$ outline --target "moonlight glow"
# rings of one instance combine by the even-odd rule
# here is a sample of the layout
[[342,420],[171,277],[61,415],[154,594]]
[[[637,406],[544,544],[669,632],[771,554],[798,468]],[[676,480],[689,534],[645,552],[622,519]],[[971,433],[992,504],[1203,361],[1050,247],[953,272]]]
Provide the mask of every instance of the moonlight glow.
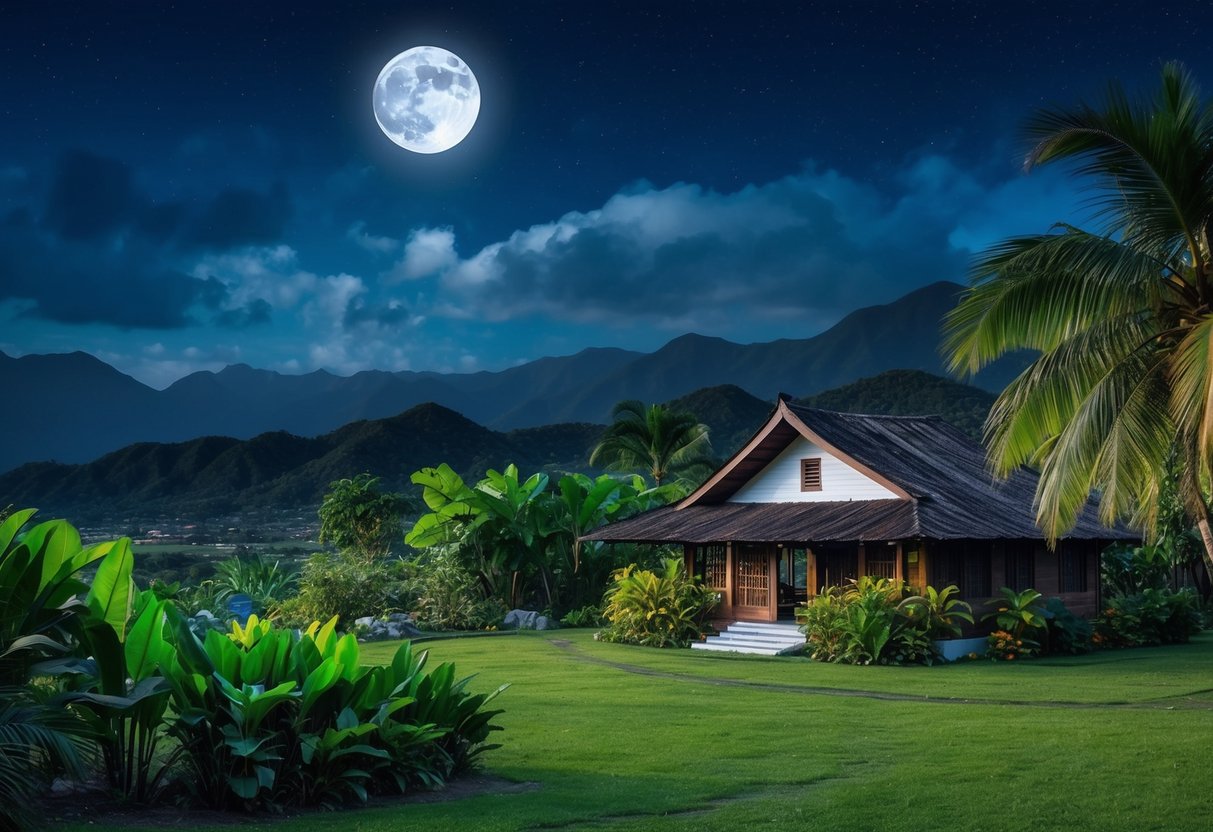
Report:
[[480,108],[480,89],[474,74],[464,61],[446,49],[432,46],[418,46],[401,53],[386,64],[378,76],[373,93],[373,109],[380,128],[395,144],[413,152],[431,154],[447,150],[461,142],[474,127]]

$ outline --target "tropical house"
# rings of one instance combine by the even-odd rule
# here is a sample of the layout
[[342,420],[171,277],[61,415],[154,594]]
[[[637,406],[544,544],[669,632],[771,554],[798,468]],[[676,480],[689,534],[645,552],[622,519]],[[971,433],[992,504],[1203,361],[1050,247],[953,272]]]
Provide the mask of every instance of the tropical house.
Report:
[[1084,509],[1073,529],[1051,549],[1033,519],[1037,474],[1021,469],[1002,482],[990,476],[983,448],[939,417],[853,415],[799,407],[781,397],[768,419],[748,443],[682,502],[602,527],[583,538],[589,540],[682,545],[688,569],[722,594],[716,617],[725,622],[791,622],[795,608],[820,589],[864,574],[902,580],[914,587],[957,585],[962,596],[976,607],[1007,586],[1017,590],[1032,587],[1049,596],[1059,596],[1077,615],[1094,615],[1100,602],[1099,551],[1111,541],[1138,539],[1130,530],[1101,525],[1093,501]]

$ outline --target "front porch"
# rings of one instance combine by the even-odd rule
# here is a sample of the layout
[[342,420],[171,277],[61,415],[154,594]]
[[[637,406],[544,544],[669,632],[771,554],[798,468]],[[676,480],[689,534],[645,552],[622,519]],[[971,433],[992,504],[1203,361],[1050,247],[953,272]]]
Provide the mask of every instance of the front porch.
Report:
[[920,543],[895,541],[880,543],[856,541],[840,543],[758,543],[736,542],[683,546],[688,572],[700,578],[704,584],[720,593],[721,602],[712,619],[719,622],[794,622],[796,608],[803,606],[824,587],[838,585],[862,575],[884,577],[919,585],[922,560]]
[[1049,550],[1043,541],[1023,539],[999,540],[962,539],[950,540],[905,539],[886,541],[772,542],[729,542],[683,545],[687,571],[721,594],[721,602],[712,617],[715,623],[748,622],[794,622],[796,608],[804,606],[824,587],[839,586],[862,575],[902,581],[911,588],[957,586],[961,597],[978,610],[1004,586],[1017,590],[1034,588],[1046,596],[1057,596],[1079,616],[1093,615],[1099,608],[1099,540],[1061,540],[1056,550]]

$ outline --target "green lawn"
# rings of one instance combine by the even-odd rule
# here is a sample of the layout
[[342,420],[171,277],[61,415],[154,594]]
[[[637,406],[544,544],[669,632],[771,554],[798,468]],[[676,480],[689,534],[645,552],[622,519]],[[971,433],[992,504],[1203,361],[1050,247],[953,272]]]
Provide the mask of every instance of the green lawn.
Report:
[[[687,830],[743,829],[832,830],[1208,830],[1213,813],[1213,636],[1205,635],[1189,646],[1007,664],[980,661],[939,668],[865,668],[822,665],[799,658],[761,659],[597,644],[586,630],[430,642],[431,660],[454,660],[480,690],[512,682],[500,700],[503,747],[486,756],[490,774],[538,784],[533,791],[241,824],[240,829],[353,832],[409,830],[638,829]],[[395,645],[378,643],[365,649],[368,660],[387,659]]]

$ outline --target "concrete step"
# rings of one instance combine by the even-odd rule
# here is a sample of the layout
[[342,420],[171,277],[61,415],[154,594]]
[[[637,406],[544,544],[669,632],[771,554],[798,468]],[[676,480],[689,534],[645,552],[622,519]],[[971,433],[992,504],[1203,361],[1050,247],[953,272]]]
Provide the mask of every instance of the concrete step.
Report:
[[775,656],[783,651],[774,647],[748,647],[732,644],[707,641],[709,642],[696,642],[691,645],[692,649],[719,652],[728,652]]
[[734,622],[726,627],[719,635],[709,637],[705,642],[692,644],[692,648],[711,651],[748,653],[763,655],[779,655],[783,653],[795,652],[802,648],[805,643],[805,637],[794,624],[744,622]]
[[724,631],[767,635],[776,637],[797,638],[804,638],[803,634],[798,627],[792,625],[743,622],[734,622],[726,627]]
[[773,645],[781,645],[786,646],[805,643],[805,638],[793,638],[778,636],[772,636],[764,634],[728,631],[712,637],[724,641],[742,641]]
[[757,638],[750,638],[733,634],[723,634],[719,636],[709,637],[708,642],[724,644],[734,644],[742,646],[752,646],[771,647],[779,649],[803,644],[803,642],[795,642],[784,640],[777,640]]

